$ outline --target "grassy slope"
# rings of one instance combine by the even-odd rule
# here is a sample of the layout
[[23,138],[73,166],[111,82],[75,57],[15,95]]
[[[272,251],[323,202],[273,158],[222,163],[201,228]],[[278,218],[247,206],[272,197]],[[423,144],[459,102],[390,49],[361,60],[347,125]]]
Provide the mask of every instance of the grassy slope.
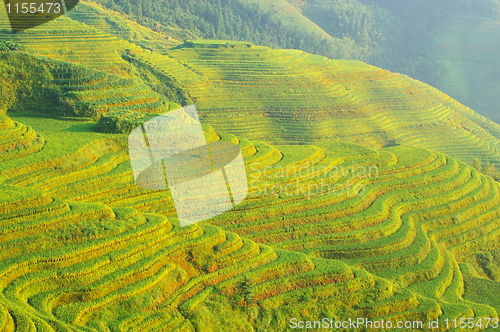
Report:
[[[452,10],[444,9],[443,14],[425,22],[431,27],[421,32],[429,34],[425,43],[421,40],[415,41],[420,44],[420,49],[413,50],[408,46],[403,46],[404,40],[390,46],[394,48],[400,46],[399,50],[383,50],[389,58],[387,68],[400,68],[399,71],[421,78],[481,114],[500,124],[498,103],[499,93],[498,69],[500,65],[498,58],[498,41],[500,34],[500,20],[489,13],[487,17],[476,10]],[[402,67],[404,53],[397,53],[402,49],[407,52],[419,54],[420,59],[414,58],[407,65],[414,61],[413,66]],[[312,12],[307,17],[327,30],[333,26],[331,22],[316,17]],[[437,12],[443,11],[439,4],[432,4]],[[424,10],[429,12],[433,10],[432,6],[423,5]],[[327,0],[314,5],[331,5]],[[409,35],[408,38],[418,39],[422,37]],[[390,11],[395,11],[390,5],[385,6]],[[402,10],[407,15],[412,16],[408,10]],[[416,21],[406,24],[412,24],[418,29]],[[414,15],[422,15],[421,12]]]
[[[5,13],[0,13],[0,33],[2,40],[23,43],[36,53],[62,62],[48,61],[44,58],[22,54],[4,54],[2,60],[6,62],[2,70],[7,80],[16,75],[30,76],[33,71],[30,67],[43,62],[46,67],[38,75],[44,75],[41,79],[32,75],[31,80],[27,79],[34,87],[23,87],[38,93],[32,103],[44,106],[43,110],[50,109],[50,102],[59,109],[49,111],[54,115],[93,117],[92,114],[121,112],[130,116],[130,112],[149,113],[165,112],[172,108],[178,107],[175,98],[168,100],[162,92],[176,88],[168,84],[158,84],[139,69],[122,58],[121,53],[126,50],[132,52],[141,48],[124,40],[93,27],[65,17],[26,32],[13,35],[9,30]],[[136,38],[147,38],[151,43],[164,48],[175,45],[161,37],[153,32],[144,32],[145,28],[124,19],[113,20],[110,11],[98,17],[90,15],[96,11],[90,6],[82,5],[74,14],[83,17],[100,28],[107,27],[112,31],[123,31],[123,35],[132,35]],[[36,113],[28,102],[24,100],[23,105],[17,105],[11,110],[16,111],[24,105],[24,113]],[[14,91],[5,91],[4,99],[12,99],[11,105],[22,92]],[[47,96],[47,100],[40,100],[40,95]],[[68,62],[82,65],[72,67]],[[9,86],[21,85],[18,81]],[[131,117],[142,116],[135,113]],[[6,107],[2,104],[2,111]]]
[[163,51],[179,44],[180,40],[170,39],[165,35],[151,30],[140,25],[132,20],[126,18],[116,12],[104,8],[98,4],[91,2],[81,1],[78,6],[69,13],[67,16],[77,21],[85,22],[103,31],[143,47],[149,48],[156,51]]
[[258,4],[263,8],[267,10],[277,12],[281,14],[281,17],[283,17],[289,25],[299,26],[301,30],[307,33],[312,33],[320,35],[331,39],[332,37],[312,21],[307,18],[294,6],[285,0],[273,0],[269,1],[263,0],[244,0],[248,3],[254,3]]

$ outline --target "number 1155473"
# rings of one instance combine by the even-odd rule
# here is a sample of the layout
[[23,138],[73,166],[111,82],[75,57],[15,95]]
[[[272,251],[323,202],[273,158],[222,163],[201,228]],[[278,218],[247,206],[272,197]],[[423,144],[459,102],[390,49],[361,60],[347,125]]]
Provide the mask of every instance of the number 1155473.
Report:
[[40,3],[7,3],[6,5],[7,13],[12,14],[57,14],[61,13],[62,8],[60,3],[54,2],[44,2]]

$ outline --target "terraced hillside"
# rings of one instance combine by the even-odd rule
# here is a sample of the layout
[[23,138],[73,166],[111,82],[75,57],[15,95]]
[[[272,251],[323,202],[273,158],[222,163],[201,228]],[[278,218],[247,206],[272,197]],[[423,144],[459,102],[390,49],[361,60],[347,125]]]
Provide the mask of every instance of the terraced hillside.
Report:
[[[66,17],[62,17],[38,27],[15,34],[11,32],[5,12],[1,7],[0,14],[0,40],[26,46],[28,50],[46,58],[62,61],[64,65],[50,62],[52,75],[50,83],[55,85],[61,90],[62,98],[77,102],[91,113],[119,113],[130,118],[142,117],[129,112],[150,113],[164,112],[178,107],[175,98],[171,99],[154,89],[154,82],[149,82],[147,78],[143,80],[135,68],[121,57],[121,52],[139,52],[143,50],[136,45],[105,32],[93,26]],[[129,35],[147,37],[151,44],[157,44],[163,48],[175,45],[169,40],[158,41],[162,37],[138,25],[117,17],[114,21],[111,17],[106,20],[102,15],[103,9],[98,9],[96,4],[83,4],[70,13],[78,17],[82,17],[89,23],[112,32],[123,31],[125,37]],[[101,16],[96,15],[96,10],[100,10]],[[67,66],[68,62],[79,66]]]
[[[348,143],[328,143],[300,146],[270,145],[208,130],[206,134],[210,141],[224,140],[239,144],[245,156],[250,180],[250,196],[239,207],[206,223],[179,228],[168,191],[145,191],[134,185],[126,149],[126,137],[119,135],[103,135],[103,139],[92,142],[93,132],[71,132],[81,144],[73,147],[70,155],[59,152],[60,158],[46,158],[55,151],[41,151],[37,162],[30,162],[30,156],[3,163],[1,242],[6,259],[2,264],[2,326],[5,331],[21,328],[85,330],[190,331],[201,325],[217,328],[224,325],[222,318],[213,312],[230,312],[243,330],[284,331],[290,317],[315,318],[327,315],[334,318],[365,317],[397,321],[465,317],[497,317],[497,310],[490,305],[464,299],[464,272],[473,268],[470,263],[477,251],[493,249],[499,241],[499,184],[451,157],[419,148],[401,146],[375,150]],[[14,120],[26,123],[49,138],[73,128],[73,123],[22,117]]]
[[4,161],[21,157],[38,151],[44,146],[44,140],[30,127],[17,122],[12,121],[10,118],[4,115],[0,115],[0,161]]
[[[103,114],[120,114],[124,117],[139,118],[146,116],[150,113],[163,113],[172,108],[178,108],[177,104],[155,92],[138,77],[134,76],[126,77],[121,77],[83,66],[62,61],[49,59],[25,52],[13,51],[0,52],[0,72],[4,85],[1,92],[0,114],[8,111],[12,113],[40,113],[51,116],[92,118],[97,119]],[[17,45],[8,42],[4,45]]]
[[[335,269],[320,267],[304,255],[279,254],[268,247],[260,246],[210,226],[183,228],[173,228],[166,218],[158,215],[144,215],[132,209],[111,209],[103,205],[66,202],[35,190],[25,190],[18,186],[2,185],[2,253],[4,258],[2,284],[2,330],[82,330],[85,324],[94,331],[109,328],[121,330],[187,330],[193,325],[180,314],[187,315],[215,293],[211,302],[221,305],[218,301],[221,296],[231,297],[244,282],[243,273],[254,270],[268,273],[273,278],[272,268],[283,268],[285,275],[293,278],[293,268],[318,274],[322,283],[334,287],[345,279],[346,285],[365,285],[376,282],[374,278],[360,272],[360,279],[354,283],[348,280],[356,279],[354,273],[346,265]],[[221,249],[214,250],[213,258],[219,262],[219,268],[203,274],[200,265],[209,249],[219,245]],[[117,145],[108,140],[79,152],[79,155],[95,156],[91,150],[111,153],[116,152]],[[144,311],[134,315],[127,307],[141,305]],[[294,284],[298,291],[309,286],[298,280]],[[258,296],[263,300],[269,297],[265,286]],[[57,163],[55,169],[65,168],[64,158]],[[249,298],[233,299],[237,302],[254,301]],[[142,248],[146,242],[149,248],[146,253]],[[73,170],[78,169],[83,165],[73,165]],[[72,171],[73,177],[79,172]]]
[[400,144],[409,144],[446,153],[467,162],[476,157],[496,163],[500,161],[499,151],[500,126],[480,116],[432,87],[403,75],[393,73],[355,61],[330,60],[326,58],[292,50],[277,50],[249,45],[226,45],[222,42],[199,41],[183,44],[164,56],[146,51],[135,55],[139,59],[146,62],[172,76],[187,89],[199,108],[205,121],[225,131],[251,138],[277,143],[307,143],[314,142],[347,141],[375,148]]
[[[85,23],[105,32],[140,46],[157,51],[163,51],[168,49],[181,43],[181,42],[171,37],[166,37],[167,33],[172,33],[176,34],[174,29],[161,33],[151,30],[139,24],[120,15],[114,11],[106,9],[99,5],[93,2],[80,2],[78,6],[68,13],[68,17],[74,20]],[[177,34],[182,35],[186,35],[193,36],[189,32],[178,29]]]
[[[235,315],[232,327],[244,331],[254,330],[252,325],[260,325],[258,329],[279,331],[284,329],[285,323],[279,318],[283,315],[303,315],[298,310],[307,308],[314,314],[335,307],[335,315],[344,310],[354,314],[364,311],[348,309],[372,296],[380,306],[377,315],[385,315],[389,310],[400,319],[407,317],[434,317],[439,309],[429,301],[420,301],[409,291],[394,292],[389,283],[362,270],[352,268],[340,262],[325,264],[324,260],[310,258],[303,254],[274,250],[209,225],[180,228],[173,227],[165,217],[143,214],[131,209],[110,209],[101,205],[70,203],[16,187],[2,186],[2,192],[10,193],[8,201],[2,200],[2,209],[8,208],[2,223],[2,249],[5,258],[1,270],[2,289],[0,325],[3,331],[51,331],[55,330],[80,331],[192,331],[209,319],[214,330],[223,327],[224,320],[218,315],[221,311]],[[284,302],[293,297],[300,298],[308,295],[313,303],[306,301],[300,306],[287,306]],[[207,268],[201,265],[209,257],[215,263]],[[269,321],[262,320],[251,323],[254,318],[269,316]],[[280,282],[288,286],[278,288]],[[220,311],[210,312],[214,307]],[[9,207],[16,204],[17,210]]]
[[4,8],[0,9],[0,29],[2,40],[7,40],[23,44],[43,55],[58,60],[63,60],[71,62],[76,62],[95,69],[108,71],[110,73],[122,76],[131,76],[127,70],[129,64],[119,56],[120,51],[124,49],[133,48],[134,45],[89,25],[81,23],[64,16],[58,18],[42,25],[19,33],[13,34],[11,31],[8,19]]
[[[4,18],[2,37],[36,50],[43,56],[75,62],[127,78],[139,76],[136,68],[122,57],[125,52],[146,66],[143,83],[161,74],[173,82],[195,101],[205,122],[222,131],[261,141],[280,144],[345,141],[376,148],[400,144],[409,144],[445,153],[471,164],[474,158],[500,166],[500,126],[475,113],[439,91],[416,80],[355,61],[334,60],[293,50],[274,50],[245,43],[213,41],[187,42],[163,55],[142,48],[90,25],[103,26],[92,6],[88,5],[75,14],[79,21],[64,17],[40,27],[16,34],[7,33]],[[131,87],[124,91],[132,90],[141,96],[138,100],[148,108],[150,102],[155,106],[159,99],[146,87],[130,81]],[[153,38],[147,45],[156,43]],[[129,103],[124,96],[123,103]]]
[[53,83],[59,87],[63,99],[71,100],[78,112],[78,108],[88,109],[90,113],[95,113],[99,115],[103,113],[114,113],[121,112],[124,114],[128,114],[132,113],[138,117],[142,113],[161,113],[167,111],[176,104],[168,101],[168,99],[151,90],[151,88],[142,81],[136,77],[128,77],[124,78],[116,75],[111,75],[101,71],[89,69],[86,67],[74,68],[78,70],[73,70],[66,68],[55,67],[53,70]]

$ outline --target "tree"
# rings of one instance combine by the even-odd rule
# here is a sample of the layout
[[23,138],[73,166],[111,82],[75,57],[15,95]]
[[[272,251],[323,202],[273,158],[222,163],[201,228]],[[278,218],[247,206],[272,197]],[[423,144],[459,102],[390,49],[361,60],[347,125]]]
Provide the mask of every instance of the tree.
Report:
[[480,172],[488,176],[489,176],[498,181],[500,179],[500,175],[497,169],[496,170],[496,166],[489,161],[487,161],[483,164],[478,158],[475,158],[472,164],[473,167]]
[[473,160],[472,167],[474,167],[477,171],[482,172],[483,172],[482,164],[480,160],[477,157]]
[[496,166],[492,164],[491,164],[486,168],[485,166],[485,174],[497,180],[499,179],[499,175],[497,171]]
[[252,287],[254,287],[254,283],[253,280],[245,276],[241,284],[241,286],[242,294],[244,298],[245,306],[249,306],[255,303],[253,294]]

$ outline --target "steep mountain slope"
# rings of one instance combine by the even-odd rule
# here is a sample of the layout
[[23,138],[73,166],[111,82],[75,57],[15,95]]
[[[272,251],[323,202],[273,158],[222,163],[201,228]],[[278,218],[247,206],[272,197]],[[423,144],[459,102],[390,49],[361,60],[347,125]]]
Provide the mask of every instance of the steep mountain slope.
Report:
[[302,143],[336,141],[348,141],[372,147],[380,147],[398,144],[410,144],[444,152],[471,164],[473,157],[499,164],[500,126],[475,113],[432,87],[403,75],[393,73],[355,61],[333,60],[293,50],[279,50],[240,44],[226,45],[222,42],[199,41],[182,44],[164,55],[147,52],[137,53],[133,56],[171,76],[187,89],[199,108],[206,122],[222,130],[247,137],[278,143],[287,142]]
[[409,75],[432,85],[492,120],[500,124],[498,104],[500,85],[497,79],[500,1],[496,0],[472,1],[453,1],[449,0],[409,2],[390,0],[354,0],[350,1],[316,0],[304,0],[296,4],[310,20],[318,24],[333,37],[345,35],[359,42],[372,38],[378,34],[381,38],[375,42],[369,43],[372,55],[367,61],[372,64]]
[[4,11],[0,11],[0,25],[2,40],[17,42],[23,44],[42,55],[49,57],[53,59],[79,63],[86,66],[99,70],[107,71],[108,73],[126,77],[132,74],[128,71],[128,63],[120,57],[120,51],[136,47],[135,45],[111,35],[89,25],[84,24],[64,16],[38,27],[14,34],[10,30],[10,26]]
[[[74,20],[83,22],[97,28],[102,31],[140,46],[157,51],[163,51],[177,45],[181,42],[168,35],[169,31],[153,31],[139,24],[131,19],[127,19],[127,16],[121,15],[115,11],[107,9],[94,2],[89,2],[83,1],[66,15]],[[194,34],[178,29],[177,34],[175,30],[171,31],[178,39],[192,38],[196,36]]]
[[256,44],[279,48],[294,48],[335,58],[368,59],[371,51],[364,45],[359,44],[352,38],[340,36],[339,38],[331,36],[316,24],[303,15],[298,8],[283,0],[262,1],[258,0],[201,1],[197,0],[181,0],[157,1],[153,4],[141,1],[117,0],[118,1],[100,0],[97,3],[122,14],[166,36],[181,40],[201,38],[206,39],[226,39],[252,42]]
[[[318,1],[314,0],[298,1],[277,0],[273,1],[246,0],[221,4],[214,2],[190,2],[182,7],[170,3],[165,7],[175,11],[177,15],[166,14],[158,17],[156,22],[162,22],[168,26],[157,30],[165,36],[183,36],[177,39],[209,38],[242,40],[277,48],[294,48],[331,57],[360,60],[389,70],[403,73],[437,87],[474,110],[498,123],[497,95],[498,84],[490,68],[496,67],[496,52],[492,48],[498,38],[497,15],[500,11],[500,3],[495,0],[488,0],[476,3],[464,1],[422,1],[417,5],[389,0]],[[274,29],[237,28],[230,35],[222,28],[209,32],[206,22],[221,22],[213,26],[252,24],[260,19],[233,22],[234,16],[251,17],[255,8],[267,14],[282,25],[279,39],[275,40],[273,34],[267,35]],[[162,26],[148,18],[140,4],[126,1],[100,1],[106,6],[127,13],[147,26]],[[185,29],[174,29],[167,24],[179,25]],[[315,40],[311,44],[304,37]],[[203,3],[207,6],[212,9],[203,9]],[[257,31],[254,36],[247,31]],[[172,17],[176,17],[176,23],[172,23]],[[124,37],[131,42],[133,37]]]
[[[411,144],[449,154],[470,164],[475,158],[500,165],[499,147],[500,127],[433,88],[400,74],[395,74],[359,62],[335,61],[294,50],[275,50],[243,43],[211,42],[187,42],[163,55],[151,52],[83,23],[64,17],[41,27],[13,35],[4,30],[3,37],[37,50],[42,55],[61,60],[72,61],[127,78],[135,77],[139,74],[131,59],[135,59],[149,77],[162,75],[184,90],[198,106],[205,121],[218,129],[247,137],[276,143],[291,142],[299,143],[332,141],[348,141],[371,147],[381,147],[397,144]],[[160,99],[153,91],[139,103],[156,103]],[[127,91],[145,94],[132,85]],[[127,105],[128,99],[120,99],[118,106]],[[59,46],[62,41],[66,41],[62,52]],[[450,137],[446,142],[441,136]],[[95,19],[89,19],[89,23],[95,23]],[[298,122],[306,119],[308,124]]]
[[[84,66],[37,56],[31,53],[11,51],[0,52],[0,74],[3,79],[3,86],[1,92],[0,114],[4,114],[7,110],[11,113],[21,113],[42,114],[46,116],[73,117],[87,118],[97,120],[103,114],[114,114],[119,113],[130,118],[140,118],[145,116],[149,113],[162,113],[168,111],[171,107],[178,108],[177,104],[155,92],[139,78],[135,76],[121,77],[109,74]],[[0,45],[15,45],[0,41]]]
[[[340,1],[326,0],[284,1],[237,0],[220,3],[216,1],[160,2],[151,7],[147,3],[124,0],[116,1],[103,0],[96,3],[84,2],[68,15],[74,19],[84,21],[97,13],[101,16],[96,24],[102,29],[141,46],[154,50],[163,50],[170,45],[177,44],[179,40],[203,38],[216,39],[233,39],[276,48],[288,48],[297,49],[334,58],[361,60],[373,65],[411,76],[437,87],[474,110],[498,123],[497,92],[499,87],[491,68],[496,67],[496,53],[493,49],[498,33],[496,28],[500,11],[500,3],[496,0],[487,0],[479,2],[442,0],[438,1],[421,1],[417,4],[390,0],[364,0]],[[122,18],[129,18],[155,30],[154,34],[136,23]],[[108,11],[98,5],[117,10]]]

